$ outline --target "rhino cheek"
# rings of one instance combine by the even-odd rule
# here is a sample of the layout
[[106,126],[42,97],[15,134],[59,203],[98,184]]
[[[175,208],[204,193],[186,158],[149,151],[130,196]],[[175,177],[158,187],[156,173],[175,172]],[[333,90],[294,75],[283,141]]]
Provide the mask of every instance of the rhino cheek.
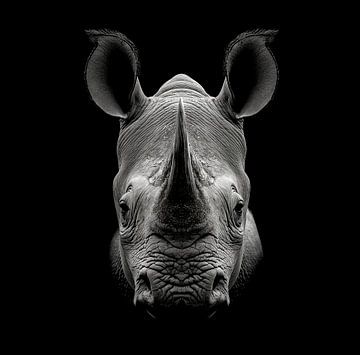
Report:
[[[118,233],[114,242],[112,246],[114,254],[120,255],[122,271],[133,290],[136,288],[136,282],[137,276],[141,268],[141,264],[144,259],[144,254],[145,248],[143,235],[141,233],[137,233],[125,236]],[[119,261],[113,260],[114,262],[119,264]]]
[[134,280],[129,266],[128,261],[125,254],[120,242],[119,241],[120,247],[119,247],[121,258],[121,262],[123,271],[126,278],[131,287],[134,289],[135,285],[134,284]]
[[230,290],[235,283],[240,271],[243,252],[243,249],[241,240],[235,243],[230,240],[229,241],[229,237],[222,234],[219,238],[218,248],[217,252],[219,257],[219,266],[223,269],[226,274],[226,278],[228,283],[228,289]]
[[239,275],[241,267],[244,250],[243,237],[237,230],[230,226],[228,220],[230,219],[225,214],[219,215],[216,209],[213,208],[213,220],[216,220],[216,233],[218,236],[218,252],[220,257],[222,261],[222,266],[227,275],[228,282],[228,286],[229,290],[233,287]]
[[240,272],[243,255],[243,248],[244,250],[243,246],[240,251],[235,252],[234,263],[234,267],[231,274],[229,284],[229,289],[231,289],[234,285],[238,277]]

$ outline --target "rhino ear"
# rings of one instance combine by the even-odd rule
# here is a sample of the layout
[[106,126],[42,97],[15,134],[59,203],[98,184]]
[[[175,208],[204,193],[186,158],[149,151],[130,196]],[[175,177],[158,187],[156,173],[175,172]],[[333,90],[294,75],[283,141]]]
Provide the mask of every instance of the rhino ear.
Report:
[[125,119],[128,117],[129,112],[133,109],[135,105],[141,104],[146,98],[142,91],[137,75],[138,65],[138,60],[135,46],[127,37],[118,32],[90,30],[86,31],[90,39],[96,45],[88,59],[86,67],[86,80],[89,92],[95,103],[104,111],[110,115]]
[[258,113],[271,99],[274,93],[277,81],[278,73],[276,62],[270,50],[267,46],[273,39],[278,31],[273,31],[255,30],[257,31],[243,33],[230,43],[225,58],[225,65],[226,77],[221,91],[217,98],[224,105],[230,105],[230,108],[238,119]]

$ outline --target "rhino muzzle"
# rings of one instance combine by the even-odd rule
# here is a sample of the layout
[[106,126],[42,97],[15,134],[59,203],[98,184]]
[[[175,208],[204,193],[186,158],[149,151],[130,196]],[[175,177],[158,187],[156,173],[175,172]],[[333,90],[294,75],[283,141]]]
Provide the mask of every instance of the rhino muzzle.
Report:
[[[160,270],[149,269],[143,269],[138,277],[134,300],[135,305],[145,308],[148,313],[155,318],[165,318],[170,316],[202,318],[211,317],[221,308],[229,305],[229,300],[228,283],[225,274],[220,268],[216,268],[201,272],[199,268],[195,266],[191,266],[191,262],[183,262],[179,261],[177,265],[173,265],[173,269],[182,269],[185,271],[171,275]],[[188,273],[192,268],[193,274]]]

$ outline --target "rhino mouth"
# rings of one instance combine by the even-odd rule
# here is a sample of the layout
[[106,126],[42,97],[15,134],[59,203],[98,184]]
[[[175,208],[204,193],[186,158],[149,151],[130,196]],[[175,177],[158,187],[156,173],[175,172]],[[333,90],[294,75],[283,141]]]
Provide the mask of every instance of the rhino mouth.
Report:
[[[203,319],[212,318],[219,310],[223,310],[229,303],[228,283],[224,274],[221,270],[211,270],[197,277],[188,276],[188,282],[184,281],[179,282],[177,278],[157,274],[151,270],[143,270],[138,278],[134,301],[135,305],[147,312],[152,318],[159,319]],[[168,281],[163,282],[164,278]]]

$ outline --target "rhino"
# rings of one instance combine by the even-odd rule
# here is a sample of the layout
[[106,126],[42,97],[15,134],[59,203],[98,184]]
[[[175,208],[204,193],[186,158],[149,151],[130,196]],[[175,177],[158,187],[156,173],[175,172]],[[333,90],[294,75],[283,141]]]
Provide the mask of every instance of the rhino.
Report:
[[91,99],[106,113],[119,119],[120,131],[117,145],[118,171],[113,181],[113,193],[119,228],[112,240],[110,250],[111,263],[117,280],[125,279],[133,294],[133,303],[155,318],[178,317],[212,317],[217,311],[228,307],[230,303],[229,290],[243,287],[254,273],[263,255],[261,243],[253,215],[248,208],[250,193],[250,181],[245,171],[246,145],[243,126],[247,117],[255,115],[266,106],[273,97],[278,79],[278,67],[269,46],[278,31],[272,30],[257,30],[241,33],[229,45],[225,53],[223,86],[216,97],[210,96],[201,85],[187,75],[180,73],[164,83],[153,96],[147,97],[140,86],[138,52],[132,41],[119,32],[106,30],[89,30],[88,35],[94,46],[86,64],[85,77]]

